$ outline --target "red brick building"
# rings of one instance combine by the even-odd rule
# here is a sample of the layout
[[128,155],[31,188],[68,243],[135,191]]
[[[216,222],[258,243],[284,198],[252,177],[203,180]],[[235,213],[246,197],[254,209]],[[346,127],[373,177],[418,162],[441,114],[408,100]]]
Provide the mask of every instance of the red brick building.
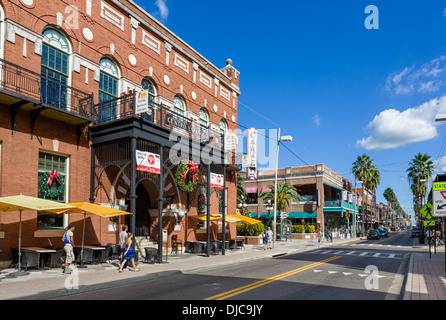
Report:
[[[209,211],[234,213],[236,206],[236,179],[233,150],[224,147],[224,132],[237,129],[237,100],[239,93],[239,73],[228,59],[224,68],[218,68],[138,6],[134,1],[114,0],[76,0],[72,1],[2,0],[0,4],[1,25],[0,50],[0,196],[21,194],[65,202],[93,201],[98,204],[111,205],[135,213],[130,217],[110,220],[92,216],[87,217],[86,242],[92,244],[116,243],[119,227],[126,222],[137,235],[157,239],[161,229],[166,232],[169,244],[173,234],[183,242],[206,238],[208,231],[191,216]],[[82,215],[58,216],[23,212],[22,246],[48,246],[61,247],[60,239],[64,227],[71,221],[78,226],[74,241],[80,243]],[[185,160],[192,160],[200,165],[199,186],[191,192],[180,191],[175,176],[178,166],[170,157],[170,152],[179,142],[173,140],[172,133],[181,136],[194,156],[187,155]],[[11,260],[10,247],[17,246],[18,213],[0,213],[0,261]],[[161,175],[136,170],[135,150],[161,155]],[[212,173],[224,174],[226,192],[212,190],[208,202],[206,186],[209,182],[207,161],[218,159],[208,168]],[[56,169],[62,184],[52,185],[49,191],[43,188],[51,171],[53,175]],[[147,107],[141,113],[137,106],[137,92],[148,92]],[[212,224],[211,238],[217,237],[217,224]],[[232,227],[225,236],[235,237]],[[162,224],[157,223],[162,216]]]

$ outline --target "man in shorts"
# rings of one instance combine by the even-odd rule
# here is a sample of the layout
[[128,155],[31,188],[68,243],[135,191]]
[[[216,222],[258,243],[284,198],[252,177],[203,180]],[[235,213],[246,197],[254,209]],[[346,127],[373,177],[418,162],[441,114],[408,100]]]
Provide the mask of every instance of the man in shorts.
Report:
[[73,224],[69,224],[67,227],[63,237],[62,240],[65,244],[64,248],[66,255],[65,265],[64,267],[63,274],[71,274],[71,272],[69,268],[69,266],[75,259],[75,257],[73,249],[74,244],[73,237],[73,232],[75,228]]

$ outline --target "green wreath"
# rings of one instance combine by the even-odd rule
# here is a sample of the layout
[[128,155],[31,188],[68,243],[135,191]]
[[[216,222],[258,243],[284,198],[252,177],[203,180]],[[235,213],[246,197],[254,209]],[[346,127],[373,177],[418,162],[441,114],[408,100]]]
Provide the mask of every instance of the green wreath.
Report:
[[[43,174],[39,182],[39,191],[44,197],[49,198],[55,198],[59,196],[60,195],[64,194],[65,190],[65,179],[63,176],[59,175],[55,178],[51,178],[51,173],[52,172],[48,172]],[[53,189],[53,185],[57,185],[57,188]],[[51,179],[51,184],[47,184],[50,180]]]
[[[189,163],[183,163],[179,164],[175,175],[176,181],[176,183],[179,189],[184,192],[192,192],[197,186],[198,182],[195,176],[198,170],[198,166],[191,161],[187,162]],[[193,179],[187,183],[186,182],[186,176],[189,171],[193,174]]]

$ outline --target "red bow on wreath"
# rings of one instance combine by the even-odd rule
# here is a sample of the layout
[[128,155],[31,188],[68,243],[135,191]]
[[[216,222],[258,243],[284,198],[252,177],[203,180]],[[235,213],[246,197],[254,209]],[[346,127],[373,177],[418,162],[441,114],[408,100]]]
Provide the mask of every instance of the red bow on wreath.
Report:
[[195,164],[191,161],[189,161],[189,168],[185,173],[183,177],[184,182],[185,180],[188,172],[189,172],[193,174],[193,182],[197,181],[196,180],[196,174],[198,170],[198,164]]
[[59,178],[59,174],[56,169],[55,171],[54,169],[54,173],[50,171],[49,174],[49,178],[47,183],[50,187],[51,186],[54,178],[57,179],[58,183],[61,184]]

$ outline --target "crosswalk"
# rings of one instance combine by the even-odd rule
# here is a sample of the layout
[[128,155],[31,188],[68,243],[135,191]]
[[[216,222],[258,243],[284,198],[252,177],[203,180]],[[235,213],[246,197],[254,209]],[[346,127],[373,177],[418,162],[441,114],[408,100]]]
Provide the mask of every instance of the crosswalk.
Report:
[[320,249],[312,251],[312,253],[324,255],[338,255],[353,256],[371,258],[397,259],[403,259],[404,255],[404,254],[393,253],[381,252],[372,252],[353,250],[344,250],[332,249],[328,250],[324,249]]

